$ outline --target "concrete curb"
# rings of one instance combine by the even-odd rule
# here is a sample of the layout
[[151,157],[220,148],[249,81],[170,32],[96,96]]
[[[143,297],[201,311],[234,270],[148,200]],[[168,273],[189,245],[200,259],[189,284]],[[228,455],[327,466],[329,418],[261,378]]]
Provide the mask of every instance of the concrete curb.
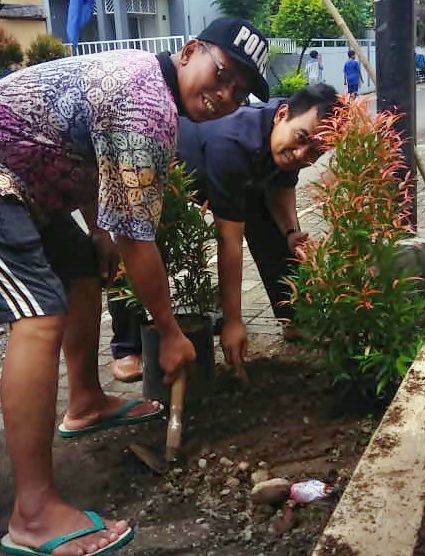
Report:
[[339,503],[311,556],[354,554],[361,556],[407,556],[412,555],[421,521],[424,507],[425,483],[425,345],[419,354],[402,383],[397,394],[388,409],[360,461]]

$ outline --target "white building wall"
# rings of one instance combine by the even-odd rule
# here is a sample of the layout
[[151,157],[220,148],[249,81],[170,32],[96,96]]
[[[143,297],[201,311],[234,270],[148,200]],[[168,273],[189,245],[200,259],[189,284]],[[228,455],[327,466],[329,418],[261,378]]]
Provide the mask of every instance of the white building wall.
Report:
[[156,23],[158,32],[157,36],[170,36],[170,20],[169,7],[168,0],[157,0],[157,10]]
[[[222,15],[216,5],[213,5],[211,0],[185,0],[186,9],[187,33],[189,35],[197,35],[216,18]],[[189,20],[190,22],[190,30],[189,27]]]
[[155,37],[159,35],[158,30],[158,25],[157,16],[142,16],[141,19],[142,20],[141,25],[141,33],[139,34],[140,38],[145,37]]

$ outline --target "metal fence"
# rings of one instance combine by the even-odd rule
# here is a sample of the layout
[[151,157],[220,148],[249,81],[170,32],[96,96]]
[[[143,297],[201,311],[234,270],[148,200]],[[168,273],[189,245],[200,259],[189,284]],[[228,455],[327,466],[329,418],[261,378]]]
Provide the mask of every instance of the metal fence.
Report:
[[[293,40],[285,38],[269,38],[270,45],[278,48],[282,54],[293,54],[301,50],[301,46],[297,44],[297,42]],[[345,39],[312,39],[309,44],[309,48],[349,48],[349,42]],[[358,39],[358,44],[363,47],[375,47],[375,39]]]
[[[184,35],[174,36],[103,41],[81,42],[73,49],[68,45],[70,52],[72,49],[72,55],[81,55],[121,49],[135,49],[144,50],[152,53],[156,53],[167,50],[174,54],[181,49],[185,41]],[[325,59],[325,70],[327,82],[334,84],[338,90],[343,89],[343,83],[339,83],[342,78],[341,66],[349,44],[345,39],[313,39],[310,44],[310,48],[318,49]],[[300,52],[301,48],[294,40],[283,38],[269,38],[271,46],[277,48],[281,54],[287,54],[294,55]],[[364,39],[358,41],[370,61],[374,64],[375,50],[375,40],[369,39]],[[335,72],[338,67],[338,76]],[[368,80],[367,87],[371,85]]]
[[291,54],[295,53],[297,49],[297,42],[290,39],[282,38],[268,38],[271,47],[279,48],[280,53],[285,54]]
[[[313,39],[310,43],[309,47],[320,48],[336,48],[341,47],[346,48],[350,48],[350,44],[348,40],[344,39]],[[362,47],[375,47],[375,39],[356,39],[357,43]]]
[[91,54],[113,50],[128,49],[135,49],[147,51],[155,54],[162,51],[169,51],[173,53],[179,52],[185,41],[183,36],[169,36],[167,37],[141,38],[135,39],[116,40],[104,41],[80,42],[76,48],[72,49],[70,44],[66,45],[72,51],[72,55],[80,55]]

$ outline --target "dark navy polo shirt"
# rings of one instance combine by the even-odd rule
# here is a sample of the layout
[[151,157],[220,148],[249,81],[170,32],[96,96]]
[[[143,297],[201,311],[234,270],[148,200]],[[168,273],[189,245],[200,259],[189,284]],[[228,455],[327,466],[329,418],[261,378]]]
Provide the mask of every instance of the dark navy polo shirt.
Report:
[[208,200],[211,211],[223,219],[243,222],[245,218],[245,211],[247,188],[282,187],[294,187],[298,180],[298,171],[281,171],[274,162],[270,150],[270,136],[273,125],[273,117],[281,101],[273,101],[265,105],[242,107],[231,115],[215,120],[199,123],[195,123],[184,117],[180,118],[178,150],[178,158],[186,163],[188,171],[194,171],[195,182],[193,186],[201,203]]

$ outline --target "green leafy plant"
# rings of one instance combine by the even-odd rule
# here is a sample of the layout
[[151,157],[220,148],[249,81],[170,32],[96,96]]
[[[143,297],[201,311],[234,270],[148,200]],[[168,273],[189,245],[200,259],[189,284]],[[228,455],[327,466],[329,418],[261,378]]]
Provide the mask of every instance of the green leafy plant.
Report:
[[324,125],[319,137],[326,148],[334,148],[330,163],[331,178],[315,185],[316,200],[320,203],[328,231],[321,239],[307,242],[298,252],[299,264],[297,274],[286,280],[292,290],[291,302],[295,308],[295,322],[306,332],[312,343],[320,348],[323,354],[323,366],[335,382],[344,382],[381,395],[403,377],[415,356],[423,336],[418,326],[418,320],[425,307],[425,301],[418,291],[418,279],[409,276],[408,268],[402,273],[394,271],[399,253],[398,241],[412,234],[409,222],[411,202],[409,179],[400,177],[406,170],[401,151],[402,139],[393,127],[399,117],[385,111],[375,117],[370,115],[366,102],[351,103],[347,100]]
[[23,55],[22,50],[18,42],[13,36],[8,34],[0,26],[0,70],[7,70],[12,66],[16,64],[20,64],[23,60]]
[[[209,264],[213,254],[213,241],[216,237],[216,229],[213,221],[206,218],[204,210],[195,204],[191,188],[193,177],[187,174],[184,164],[177,164],[170,172],[168,182],[164,191],[163,209],[160,222],[156,236],[156,242],[161,253],[168,277],[169,275],[173,307],[176,313],[205,315],[212,311],[216,304],[216,288],[213,284],[211,268]],[[120,274],[113,290],[120,298],[127,298],[130,306],[139,312],[143,312],[139,301],[135,296],[124,268],[121,268]]]
[[301,89],[308,85],[308,83],[305,77],[302,73],[294,71],[296,72],[290,72],[279,78],[279,82],[273,86],[271,92],[272,96],[281,96],[288,97],[290,96],[300,89]]
[[62,58],[68,55],[65,45],[57,37],[47,34],[42,35],[38,35],[30,45],[26,52],[27,64],[29,66]]

